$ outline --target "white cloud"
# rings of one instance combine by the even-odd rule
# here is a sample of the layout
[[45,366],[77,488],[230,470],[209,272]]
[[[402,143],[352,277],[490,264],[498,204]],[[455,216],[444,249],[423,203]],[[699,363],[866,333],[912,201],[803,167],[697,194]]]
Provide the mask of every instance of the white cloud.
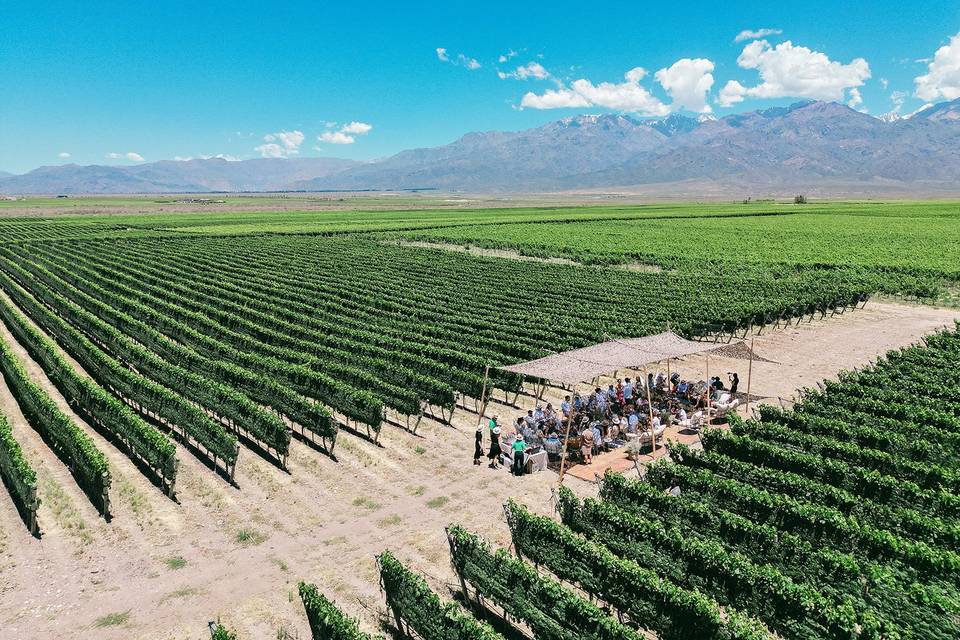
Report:
[[62,159],[69,159],[71,156],[71,154],[67,152],[62,152],[58,154],[58,157]]
[[903,91],[895,90],[890,94],[890,98],[893,105],[892,113],[899,113],[904,105],[905,100],[908,96],[908,93]]
[[241,159],[235,156],[223,153],[214,155],[202,154],[195,157],[191,156],[184,157],[182,156],[175,156],[173,161],[181,162],[185,162],[197,159],[201,160],[214,159],[221,159],[232,162],[242,161]]
[[714,81],[712,74],[714,63],[706,59],[681,59],[669,67],[658,70],[654,77],[672,99],[671,104],[666,104],[639,83],[648,75],[643,67],[635,67],[624,74],[625,81],[619,83],[603,82],[596,84],[587,79],[578,79],[570,84],[538,94],[529,91],[521,98],[521,108],[547,109],[564,108],[579,108],[593,106],[651,116],[662,116],[683,108],[704,113],[711,112],[705,101]]
[[922,100],[931,101],[941,98],[948,100],[960,99],[960,32],[950,38],[949,43],[939,48],[928,65],[927,73],[914,79],[916,89],[914,94]]
[[879,81],[881,85],[883,90],[887,89],[889,84],[888,80],[885,78],[880,78]]
[[498,70],[498,76],[502,79],[512,78],[520,80],[525,80],[529,78],[544,79],[550,78],[551,74],[538,62],[530,62],[527,64],[516,68],[515,71],[507,73]]
[[741,68],[758,70],[761,78],[761,83],[753,87],[746,87],[734,80],[729,81],[721,91],[718,102],[723,107],[742,101],[745,97],[762,98],[798,97],[827,100],[843,100],[845,91],[862,86],[871,76],[869,65],[863,58],[856,58],[847,65],[829,59],[827,55],[802,46],[794,46],[789,40],[773,47],[764,39],[747,44],[736,61]]
[[863,100],[861,95],[859,89],[855,88],[851,88],[849,92],[848,106],[855,109],[857,107],[863,104]]
[[341,128],[341,131],[345,133],[351,134],[364,135],[374,128],[369,124],[357,121],[353,121]]
[[517,52],[511,49],[507,53],[499,55],[498,62],[502,64],[506,62],[519,54]]
[[729,80],[721,90],[717,100],[718,105],[726,107],[743,101],[747,90],[742,84],[735,80]]
[[478,69],[482,66],[476,59],[467,57],[463,54],[458,54],[458,60],[460,64],[470,70],[474,70]]
[[115,152],[111,152],[106,154],[106,158],[111,159],[125,159],[136,162],[143,162],[144,160],[143,156],[135,152],[119,153]]
[[353,121],[342,126],[339,130],[333,131],[326,131],[320,134],[317,138],[319,142],[323,143],[344,145],[349,144],[353,144],[356,140],[356,136],[364,135],[368,133],[372,130],[373,126],[369,124],[357,121]]
[[318,141],[333,144],[339,144],[343,145],[348,144],[353,144],[355,141],[355,137],[347,134],[341,131],[329,131],[321,133],[318,137]]
[[667,115],[671,109],[639,84],[646,75],[646,71],[640,67],[635,67],[624,74],[625,82],[620,83],[602,82],[597,85],[586,79],[575,80],[569,88],[562,87],[556,90],[549,90],[539,96],[529,91],[521,100],[521,107],[543,109],[596,106],[616,110],[637,113],[643,115]]
[[265,143],[254,148],[257,151],[265,158],[285,158],[299,153],[299,148],[302,144],[305,138],[304,134],[298,130],[292,131],[282,131],[265,135],[263,139]]
[[550,89],[539,95],[529,92],[524,95],[521,100],[521,107],[536,109],[540,110],[562,108],[579,108],[592,106],[592,103],[586,98],[573,90],[565,88],[555,90]]
[[267,143],[253,148],[260,153],[262,158],[282,158],[286,157],[285,151],[281,145],[274,143]]
[[783,33],[782,29],[770,28],[763,28],[755,30],[743,30],[735,37],[734,41],[739,42],[747,40],[754,40],[773,35],[779,35]]
[[452,59],[447,49],[442,47],[437,47],[435,50],[438,60],[452,64],[456,66],[461,66],[466,68],[469,70],[474,70],[478,69],[482,66],[475,58],[469,57],[462,53],[456,54],[458,55]]
[[714,80],[712,73],[714,69],[714,63],[707,59],[700,58],[694,59],[684,58],[674,63],[671,67],[662,69],[656,72],[655,78],[672,98],[671,109],[676,110],[682,108],[701,113],[709,113],[712,109],[707,103],[707,96],[713,84]]

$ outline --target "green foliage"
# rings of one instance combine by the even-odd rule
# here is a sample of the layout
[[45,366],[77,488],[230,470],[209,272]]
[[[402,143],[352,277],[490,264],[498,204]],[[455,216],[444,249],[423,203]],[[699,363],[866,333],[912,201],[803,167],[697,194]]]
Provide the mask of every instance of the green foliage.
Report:
[[[320,593],[315,585],[300,582],[297,587],[305,609],[314,640],[374,640],[374,636],[361,632],[356,622],[342,613],[336,606]],[[382,636],[376,636],[377,639],[382,640]]]
[[684,589],[652,570],[640,566],[632,560],[620,558],[604,547],[581,537],[569,528],[548,518],[534,515],[511,500],[508,507],[508,519],[515,548],[527,558],[534,559],[561,579],[575,584],[588,593],[607,602],[640,626],[654,632],[661,638],[678,640],[686,638],[719,639],[768,640],[775,637],[763,624],[731,608],[725,611],[712,599],[695,590]]
[[[37,363],[43,368],[45,373],[72,406],[84,413],[91,423],[99,425],[128,446],[133,454],[143,460],[151,467],[168,483],[174,482],[177,468],[175,446],[165,437],[148,425],[127,406],[88,378],[80,374],[63,357],[52,340],[42,334],[29,324],[24,316],[4,299],[0,297],[0,318]],[[11,284],[0,279],[7,289]]]
[[[232,463],[236,458],[236,439],[199,409],[169,389],[125,366],[107,353],[76,328],[41,304],[6,274],[0,271],[0,284],[4,290],[33,321],[53,335],[66,352],[76,359],[97,382],[132,403],[160,416],[169,423],[177,426],[198,442],[227,462]],[[22,278],[21,283],[33,280],[11,262],[2,265]]]
[[237,640],[238,638],[235,632],[228,629],[218,622],[211,635],[211,640]]
[[540,575],[533,567],[511,556],[503,549],[493,552],[483,540],[458,526],[450,526],[447,531],[454,566],[461,578],[472,585],[480,595],[491,600],[531,628],[536,638],[546,640],[638,640],[642,637],[634,630],[621,624],[602,610],[554,580]]
[[9,421],[0,413],[0,475],[10,488],[15,502],[20,509],[27,513],[36,511],[39,501],[36,497],[36,474],[25,458],[19,444],[14,437]]
[[93,503],[105,512],[109,505],[105,501],[111,478],[107,460],[88,435],[61,410],[44,390],[32,381],[16,356],[0,338],[0,371],[25,416],[32,426],[45,440],[70,469],[81,487],[88,495]]
[[409,571],[391,554],[386,551],[376,558],[380,569],[381,587],[385,594],[387,603],[393,613],[411,627],[420,637],[432,640],[503,640],[503,637],[486,624],[475,620],[461,607],[453,603],[443,603],[421,577]]

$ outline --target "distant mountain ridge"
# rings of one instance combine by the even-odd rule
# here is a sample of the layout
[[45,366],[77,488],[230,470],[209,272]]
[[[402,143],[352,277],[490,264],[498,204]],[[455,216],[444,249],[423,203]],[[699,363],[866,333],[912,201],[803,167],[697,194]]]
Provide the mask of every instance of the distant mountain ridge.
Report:
[[385,159],[366,163],[328,158],[265,159],[236,162],[215,159],[180,162],[165,161],[125,167],[68,165],[42,168],[20,176],[0,177],[0,193],[132,193],[289,190],[384,190],[433,188],[443,190],[484,192],[590,190],[621,190],[666,184],[678,192],[714,190],[725,193],[749,192],[753,188],[806,191],[833,185],[856,193],[891,187],[914,192],[960,189],[960,99],[931,106],[907,117],[873,117],[837,103],[810,101],[722,117],[671,115],[665,118],[640,120],[626,115],[584,115],[565,118],[533,129],[513,132],[494,131],[470,133],[447,145],[403,151]]
[[0,193],[63,194],[156,193],[229,192],[281,190],[298,181],[319,178],[360,165],[357,161],[334,158],[255,159],[242,161],[230,161],[220,158],[207,158],[182,161],[160,161],[129,166],[79,165],[74,164],[41,167],[23,175],[0,177]]

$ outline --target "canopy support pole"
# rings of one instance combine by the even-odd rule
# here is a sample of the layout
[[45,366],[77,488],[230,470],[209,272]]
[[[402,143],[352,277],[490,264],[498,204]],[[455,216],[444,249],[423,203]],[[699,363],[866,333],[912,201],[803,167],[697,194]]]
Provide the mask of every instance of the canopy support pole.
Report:
[[648,425],[651,436],[651,455],[655,454],[656,448],[656,437],[653,422],[653,411],[650,384],[651,380],[647,371],[647,367],[644,365],[644,374],[646,382],[646,392],[648,403],[648,412],[649,420]]
[[489,364],[485,366],[485,370],[480,401],[480,406],[478,407],[477,418],[477,426],[479,427],[482,421],[483,415],[485,413],[486,405],[486,399],[488,379],[490,366]]
[[568,446],[570,431],[574,422],[574,418],[576,414],[576,409],[574,405],[571,405],[570,415],[568,419],[561,451],[561,462],[559,478],[559,484],[562,485],[563,483],[565,471],[565,465],[568,455],[569,455]]
[[706,423],[709,427],[711,424],[711,417],[712,409],[711,405],[712,397],[712,392],[711,379],[709,374],[710,372],[710,368],[709,351],[706,355],[706,380],[707,384],[706,393]]

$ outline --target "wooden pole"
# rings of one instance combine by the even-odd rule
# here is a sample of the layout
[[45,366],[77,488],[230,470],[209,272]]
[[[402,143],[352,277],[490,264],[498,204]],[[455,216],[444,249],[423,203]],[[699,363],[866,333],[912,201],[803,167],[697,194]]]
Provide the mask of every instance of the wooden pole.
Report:
[[[559,480],[559,484],[562,485],[565,471],[565,465],[568,454],[568,444],[570,431],[574,422],[574,418],[576,414],[576,410],[575,405],[571,404],[571,411],[565,431],[564,442],[563,440],[561,451],[561,462]],[[577,388],[574,385],[574,390]]]
[[487,387],[489,371],[489,365],[486,365],[483,381],[482,391],[480,400],[481,404],[480,410],[478,411],[477,426],[479,427],[482,421],[486,406],[485,401],[487,391]]
[[706,424],[709,426],[711,422],[711,384],[709,364],[709,351],[706,355],[706,378],[707,386],[706,391],[707,395],[706,400]]
[[747,418],[750,418],[750,410],[751,398],[750,394],[751,390],[752,370],[753,356],[754,338],[751,338],[750,345],[750,356],[748,368],[747,393],[746,410]]
[[[672,421],[672,391],[671,366],[671,358],[667,358],[667,386],[668,390],[667,397],[668,413]],[[668,325],[669,328],[669,322]]]
[[650,430],[652,450],[651,455],[655,453],[656,449],[656,444],[653,421],[653,411],[650,384],[651,380],[650,380],[646,366],[644,366],[644,373],[647,399],[648,401],[648,413],[649,421],[648,426]]

